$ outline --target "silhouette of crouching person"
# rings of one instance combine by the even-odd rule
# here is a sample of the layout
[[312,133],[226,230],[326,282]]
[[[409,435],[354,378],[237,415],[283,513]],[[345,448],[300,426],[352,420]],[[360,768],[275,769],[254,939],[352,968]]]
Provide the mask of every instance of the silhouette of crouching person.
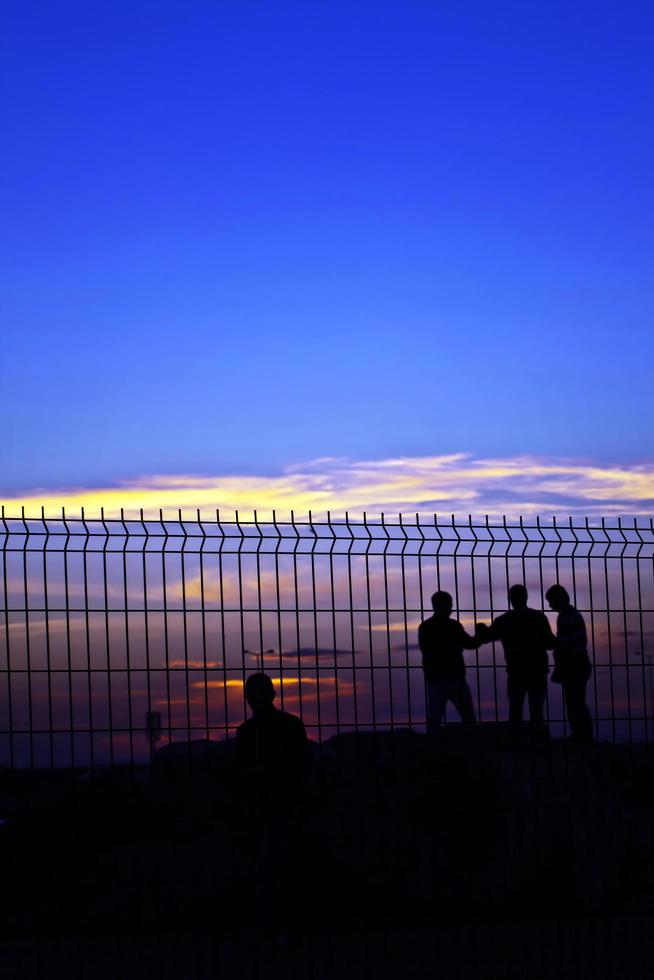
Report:
[[431,598],[434,614],[419,625],[418,636],[427,693],[427,729],[430,736],[437,736],[441,730],[447,702],[451,702],[459,714],[462,722],[467,725],[475,725],[476,719],[471,691],[465,678],[466,668],[462,650],[474,650],[480,645],[481,640],[468,634],[458,620],[450,618],[453,607],[452,595],[444,591],[436,591]]

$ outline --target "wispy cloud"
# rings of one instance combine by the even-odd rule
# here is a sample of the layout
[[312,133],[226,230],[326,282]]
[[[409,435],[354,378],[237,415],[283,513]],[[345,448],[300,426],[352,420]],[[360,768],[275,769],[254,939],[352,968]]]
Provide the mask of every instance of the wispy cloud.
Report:
[[42,506],[51,517],[61,512],[62,505],[72,514],[83,506],[89,518],[99,515],[102,506],[107,516],[118,516],[122,507],[126,517],[138,517],[141,507],[147,516],[155,516],[161,508],[169,518],[179,510],[191,520],[199,509],[202,514],[215,516],[216,507],[227,517],[237,510],[246,518],[255,509],[264,518],[274,509],[282,519],[292,510],[300,516],[311,510],[316,517],[348,511],[352,514],[407,513],[507,516],[628,515],[654,515],[654,461],[632,465],[527,456],[486,459],[464,454],[362,461],[328,457],[292,466],[275,476],[233,474],[225,476],[176,475],[143,477],[92,490],[80,487],[30,491],[19,495],[4,495],[7,516],[18,514],[22,505],[30,516],[39,514]]

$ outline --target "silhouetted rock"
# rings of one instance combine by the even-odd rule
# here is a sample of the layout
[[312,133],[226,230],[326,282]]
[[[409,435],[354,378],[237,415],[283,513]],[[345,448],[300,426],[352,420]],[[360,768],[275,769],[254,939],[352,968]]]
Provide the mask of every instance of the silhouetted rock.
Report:
[[155,777],[198,777],[214,775],[227,770],[233,758],[233,747],[230,742],[201,739],[189,741],[172,741],[155,752],[151,768]]
[[340,733],[331,737],[320,745],[320,757],[323,762],[334,760],[342,762],[354,762],[371,767],[400,761],[411,762],[425,753],[427,745],[427,737],[409,728],[389,730],[349,732]]

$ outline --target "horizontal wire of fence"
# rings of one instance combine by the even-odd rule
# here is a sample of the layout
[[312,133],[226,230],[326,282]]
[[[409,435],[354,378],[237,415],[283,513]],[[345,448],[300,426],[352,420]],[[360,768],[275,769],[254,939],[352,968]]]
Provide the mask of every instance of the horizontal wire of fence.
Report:
[[[646,741],[654,737],[654,526],[651,520],[483,521],[412,517],[277,518],[207,515],[91,517],[84,515],[7,515],[0,516],[0,764],[46,768],[147,763],[155,745],[197,739],[227,740],[246,716],[243,688],[247,674],[262,668],[274,679],[280,707],[301,715],[311,737],[320,741],[350,730],[425,729],[425,693],[416,628],[430,612],[430,595],[438,589],[451,592],[456,616],[469,632],[507,610],[510,585],[525,583],[532,607],[549,612],[543,597],[550,584],[563,584],[587,622],[593,666],[590,701],[596,737],[617,742]],[[507,718],[505,662],[500,644],[490,644],[466,655],[477,716],[484,723]],[[560,689],[550,684],[547,707],[549,729],[554,736],[566,735],[567,725]]]

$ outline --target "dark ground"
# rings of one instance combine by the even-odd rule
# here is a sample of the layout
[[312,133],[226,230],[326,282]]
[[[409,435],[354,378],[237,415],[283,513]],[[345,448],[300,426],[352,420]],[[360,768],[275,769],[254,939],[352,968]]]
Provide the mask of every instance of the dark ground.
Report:
[[0,850],[3,878],[0,979],[8,978],[253,978],[442,978],[514,979],[654,977],[654,751],[650,747],[601,745],[583,749],[541,739],[512,747],[503,726],[488,726],[467,735],[452,725],[438,751],[429,754],[424,737],[409,732],[345,735],[324,745],[307,784],[300,792],[242,784],[223,747],[213,747],[210,767],[204,744],[195,746],[195,760],[159,758],[156,770],[79,773],[0,771]]

